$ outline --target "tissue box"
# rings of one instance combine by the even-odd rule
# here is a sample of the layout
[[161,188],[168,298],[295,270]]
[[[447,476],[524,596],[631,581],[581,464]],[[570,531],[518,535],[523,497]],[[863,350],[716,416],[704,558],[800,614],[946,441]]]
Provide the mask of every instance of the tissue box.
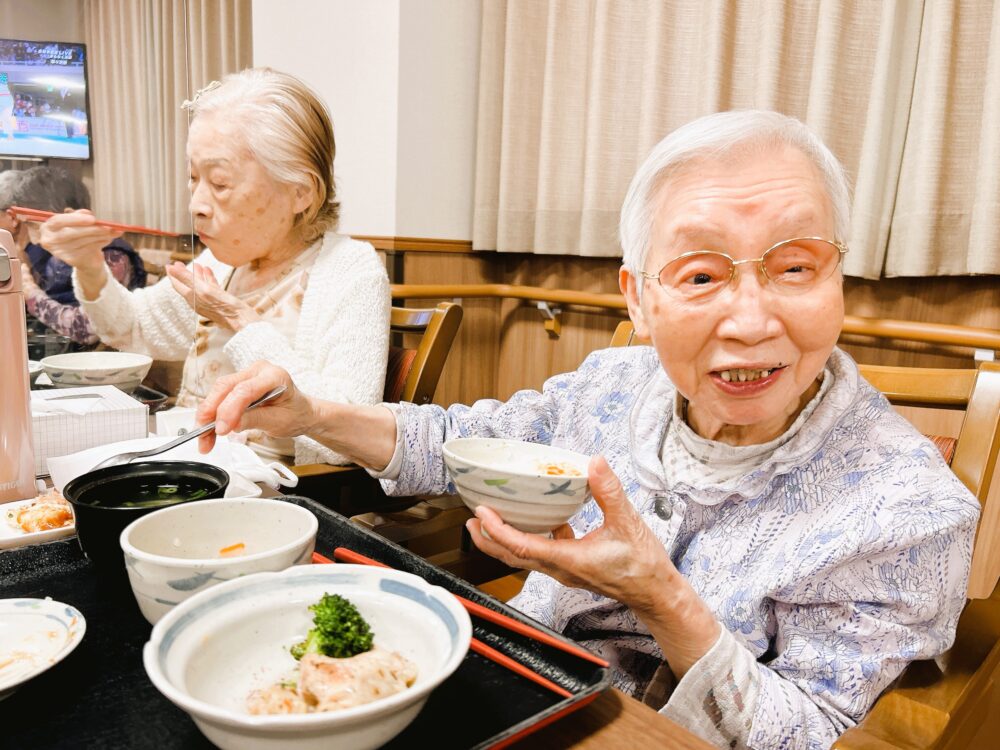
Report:
[[[148,407],[113,386],[90,386],[86,387],[32,391],[32,425],[36,475],[48,474],[47,461],[49,457],[65,455],[103,444],[146,437],[148,433]],[[61,411],[41,411],[35,406],[40,401],[51,401],[49,408]],[[64,399],[65,396],[97,395],[99,399]]]

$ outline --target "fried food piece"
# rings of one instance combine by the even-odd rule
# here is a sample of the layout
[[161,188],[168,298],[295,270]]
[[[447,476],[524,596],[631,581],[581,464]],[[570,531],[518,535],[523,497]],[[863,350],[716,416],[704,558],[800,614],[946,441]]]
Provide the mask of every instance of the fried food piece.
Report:
[[296,691],[293,685],[285,683],[278,683],[267,688],[251,692],[247,699],[247,705],[250,714],[258,715],[279,714],[294,714],[307,713],[310,709],[306,702]]
[[74,518],[71,505],[65,500],[57,490],[53,489],[49,492],[38,497],[34,502],[19,509],[8,513],[8,519],[11,524],[27,533],[31,533],[61,528],[73,523]]
[[416,664],[396,653],[376,648],[353,657],[342,659],[329,658],[315,653],[305,654],[300,663],[299,692],[315,711],[325,711],[342,709],[370,702],[400,692],[413,684],[417,676]]

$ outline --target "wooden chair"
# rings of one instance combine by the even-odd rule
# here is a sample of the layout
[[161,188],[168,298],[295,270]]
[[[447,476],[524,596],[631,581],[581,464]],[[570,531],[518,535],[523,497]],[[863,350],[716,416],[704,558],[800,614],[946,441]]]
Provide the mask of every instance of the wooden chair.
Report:
[[[442,302],[433,308],[409,308],[395,307],[391,309],[390,328],[395,340],[390,348],[383,399],[387,402],[407,401],[418,404],[425,404],[431,401],[462,319],[462,306],[449,302]],[[359,513],[386,500],[379,484],[357,465],[335,466],[324,464],[307,464],[291,467],[301,481],[295,491],[323,502],[346,514]],[[416,346],[406,347],[405,336],[420,335]]]
[[[994,746],[1000,727],[1000,601],[1000,477],[995,476],[1000,448],[1000,363],[984,362],[976,370],[858,365],[864,377],[885,394],[893,405],[966,410],[958,439],[930,436],[957,476],[980,501],[982,511],[974,547],[968,594],[970,601],[960,618],[953,648],[936,659],[911,663],[893,686],[882,694],[863,721],[840,737],[833,746],[837,750],[953,750]],[[625,346],[646,343],[636,338],[630,321],[621,322],[614,333],[611,346]]]

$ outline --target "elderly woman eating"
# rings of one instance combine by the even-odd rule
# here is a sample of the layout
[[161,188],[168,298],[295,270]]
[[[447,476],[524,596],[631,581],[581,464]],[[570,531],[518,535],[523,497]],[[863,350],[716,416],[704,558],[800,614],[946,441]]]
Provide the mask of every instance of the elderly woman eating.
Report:
[[201,407],[199,420],[221,419],[221,432],[250,425],[277,435],[306,434],[372,468],[389,491],[401,494],[442,493],[450,489],[441,443],[456,436],[496,436],[551,444],[590,454],[589,480],[594,499],[550,538],[519,532],[482,507],[468,525],[476,546],[510,564],[534,571],[511,604],[610,659],[616,684],[720,747],[824,748],[865,714],[874,700],[910,660],[931,657],[950,647],[964,600],[979,504],[947,467],[934,445],[897,414],[836,345],[844,314],[841,267],[848,224],[848,186],[843,169],[825,146],[801,122],[775,113],[746,111],[712,115],[688,124],[661,141],[638,169],[623,205],[620,231],[625,260],[619,279],[636,331],[653,345],[595,351],[577,371],[551,378],[541,392],[521,391],[504,403],[488,400],[468,406],[359,406],[327,403],[291,389],[272,405],[239,418],[243,405],[289,377],[262,363],[220,381]]
[[[95,217],[86,210],[54,216],[41,226],[41,243],[55,256],[72,265],[75,293],[101,341],[119,349],[145,353],[159,360],[185,361],[178,406],[195,406],[219,378],[263,359],[287,369],[298,388],[314,397],[346,403],[373,404],[381,400],[387,361],[390,296],[386,269],[371,245],[336,234],[338,212],[333,175],[334,137],[327,109],[307,87],[294,77],[267,69],[249,69],[205,88],[187,107],[193,112],[187,148],[194,229],[208,248],[186,267],[178,262],[167,268],[169,278],[150,288],[129,292],[108,273],[100,250],[119,234],[95,224]],[[297,463],[343,463],[344,457],[305,436],[293,440],[252,433],[247,437],[257,452],[270,457],[294,456]]]

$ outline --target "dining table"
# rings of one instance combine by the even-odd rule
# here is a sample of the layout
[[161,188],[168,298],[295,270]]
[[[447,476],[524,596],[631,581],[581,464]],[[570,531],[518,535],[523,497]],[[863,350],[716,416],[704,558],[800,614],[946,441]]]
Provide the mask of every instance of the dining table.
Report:
[[665,748],[681,750],[710,750],[714,747],[671,720],[617,689],[612,688],[602,692],[589,704],[518,741],[513,747],[523,750],[552,750],[558,749],[591,750],[635,750],[639,748]]

